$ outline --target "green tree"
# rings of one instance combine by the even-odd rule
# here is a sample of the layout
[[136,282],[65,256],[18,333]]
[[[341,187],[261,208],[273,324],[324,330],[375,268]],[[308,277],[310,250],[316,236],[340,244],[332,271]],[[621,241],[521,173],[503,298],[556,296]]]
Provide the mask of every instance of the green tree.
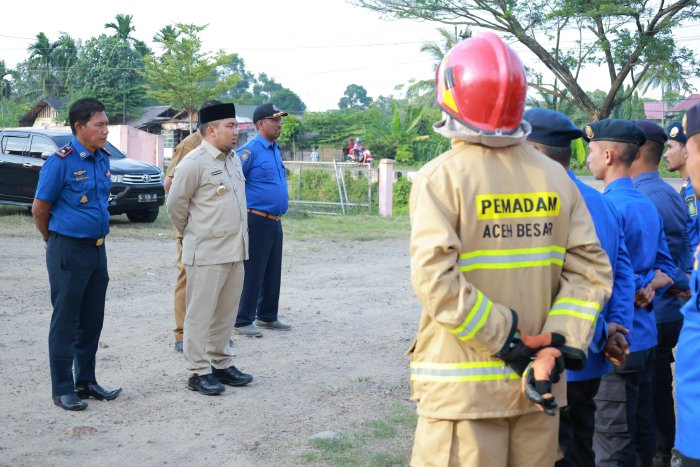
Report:
[[[683,21],[691,22],[700,18],[700,6],[698,0],[677,0],[673,2],[650,2],[643,0],[612,1],[608,0],[510,0],[506,1],[464,0],[449,2],[438,0],[356,0],[357,4],[372,10],[402,18],[415,18],[488,29],[508,35],[527,47],[551,73],[553,80],[548,84],[541,75],[534,74],[530,78],[530,86],[542,92],[570,102],[585,112],[593,120],[608,117],[614,108],[629,99],[653,66],[666,60],[670,63],[681,63],[684,79],[700,75],[698,63],[686,48],[679,46],[673,37],[671,28],[678,26]],[[578,78],[581,70],[588,65],[597,66],[606,71],[611,84],[602,103],[596,105],[580,85]],[[565,32],[578,35],[570,47],[562,38]],[[593,34],[593,41],[586,37],[588,33]],[[689,58],[684,62],[680,61],[683,56]]]
[[47,97],[53,97],[52,93],[54,81],[52,72],[53,60],[53,55],[56,45],[49,40],[45,33],[41,32],[36,35],[37,41],[28,47],[29,56],[28,63],[28,68],[33,71],[38,78],[39,83],[41,87],[42,94]]
[[338,103],[338,107],[341,109],[347,109],[351,108],[360,109],[365,109],[372,105],[372,98],[368,96],[366,89],[362,86],[355,84],[349,84],[346,89],[343,96]]
[[104,25],[105,29],[110,29],[114,30],[114,36],[121,40],[129,42],[134,48],[136,50],[143,56],[151,52],[148,46],[142,41],[133,37],[130,33],[135,32],[136,28],[133,24],[133,15],[127,14],[117,14],[115,18],[115,22],[109,22]]
[[253,85],[252,93],[256,98],[256,102],[249,103],[259,104],[267,102],[272,102],[285,111],[295,113],[302,113],[306,110],[306,106],[298,95],[292,91],[278,83],[272,78],[268,77],[266,73],[260,73],[256,81]]
[[416,162],[413,144],[421,140],[418,130],[425,108],[406,105],[401,106],[398,102],[394,101],[391,106],[391,114],[368,128],[368,145],[378,153],[402,163],[411,164]]
[[141,74],[143,67],[143,61],[140,52],[133,48],[129,42],[117,36],[109,36],[102,34],[96,38],[89,39],[81,50],[76,63],[71,69],[70,78],[72,85],[72,99],[82,96],[92,96],[103,102],[106,108],[106,112],[112,122],[125,122],[128,118],[137,116],[142,109],[146,97],[143,78]]
[[199,34],[207,27],[190,24],[177,23],[176,28],[178,33],[161,38],[163,50],[160,56],[146,55],[143,59],[145,68],[141,75],[146,79],[148,95],[159,101],[187,111],[190,117],[190,128],[192,128],[191,116],[204,101],[217,98],[228,89],[232,88],[240,78],[235,74],[225,76],[211,84],[211,78],[217,67],[230,63],[233,56],[220,51],[214,54],[203,52]]

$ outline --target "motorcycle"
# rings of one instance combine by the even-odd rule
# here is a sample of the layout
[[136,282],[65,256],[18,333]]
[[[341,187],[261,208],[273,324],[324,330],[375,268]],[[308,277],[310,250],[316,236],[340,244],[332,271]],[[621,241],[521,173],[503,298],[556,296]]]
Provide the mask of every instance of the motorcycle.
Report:
[[348,153],[346,157],[348,161],[359,163],[371,163],[373,160],[371,153],[367,148],[363,150],[355,150]]

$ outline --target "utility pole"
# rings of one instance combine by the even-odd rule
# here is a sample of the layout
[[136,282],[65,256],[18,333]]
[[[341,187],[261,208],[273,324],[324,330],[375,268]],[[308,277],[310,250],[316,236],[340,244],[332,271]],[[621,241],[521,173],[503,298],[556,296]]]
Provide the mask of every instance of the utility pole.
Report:
[[125,125],[127,120],[126,99],[126,72],[122,72],[123,86],[123,124]]

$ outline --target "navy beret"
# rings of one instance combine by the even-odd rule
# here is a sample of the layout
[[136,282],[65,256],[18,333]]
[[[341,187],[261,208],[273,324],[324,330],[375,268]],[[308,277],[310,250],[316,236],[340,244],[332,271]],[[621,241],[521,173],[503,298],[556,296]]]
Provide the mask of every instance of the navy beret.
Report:
[[579,138],[583,136],[583,132],[572,123],[563,113],[553,110],[538,108],[533,108],[526,111],[522,118],[531,124],[532,130],[526,140],[556,147],[565,147],[570,146],[572,140]]
[[685,144],[687,141],[687,139],[684,132],[683,127],[681,122],[674,122],[667,128],[668,138],[669,140],[673,140]]
[[689,138],[698,133],[700,133],[700,104],[697,104],[687,110],[685,115],[683,119],[683,127],[686,137]]
[[201,108],[199,111],[199,123],[201,124],[208,123],[213,121],[236,117],[235,106],[233,103],[222,103],[224,104],[219,104]]
[[620,119],[605,119],[590,123],[584,129],[584,139],[589,142],[594,141],[610,141],[633,144],[640,146],[646,142],[646,135],[634,122]]
[[661,126],[655,123],[648,120],[634,120],[634,122],[645,134],[648,141],[654,141],[659,143],[663,145],[667,140],[667,136],[665,132]]

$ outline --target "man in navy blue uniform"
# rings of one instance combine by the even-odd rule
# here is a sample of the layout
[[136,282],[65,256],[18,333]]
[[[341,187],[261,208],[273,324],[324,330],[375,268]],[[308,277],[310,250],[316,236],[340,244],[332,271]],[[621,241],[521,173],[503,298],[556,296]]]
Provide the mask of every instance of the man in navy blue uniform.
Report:
[[49,356],[54,403],[66,410],[84,410],[88,405],[83,399],[93,397],[99,400],[111,400],[118,396],[122,388],[106,389],[96,383],[95,358],[103,323],[106,291],[109,279],[104,241],[109,229],[108,199],[110,187],[110,171],[109,154],[103,149],[108,135],[108,122],[104,105],[94,98],[77,100],[69,109],[69,120],[73,136],[69,144],[48,158],[41,171],[32,210],[36,227],[44,239],[53,310],[49,333]]
[[696,194],[694,189],[691,183],[686,163],[688,155],[686,145],[687,139],[683,130],[682,123],[679,121],[671,124],[667,129],[668,142],[664,157],[667,167],[670,172],[678,171],[683,181],[682,187],[680,193],[686,207],[688,215],[686,231],[688,235],[691,251],[694,252],[700,242],[700,216],[698,216],[698,208]]
[[244,284],[234,330],[237,334],[259,337],[263,334],[259,328],[287,331],[292,327],[278,319],[279,296],[280,292],[283,237],[281,218],[288,208],[288,190],[285,170],[277,140],[281,133],[282,117],[289,115],[279,110],[272,102],[257,107],[254,112],[253,119],[257,132],[257,136],[236,151],[241,161],[246,181],[246,191],[250,245],[249,246],[249,259],[244,262],[245,272]]
[[526,111],[523,118],[531,124],[532,131],[526,140],[531,146],[562,165],[579,189],[590,212],[599,239],[611,262],[614,278],[612,295],[598,317],[594,336],[588,351],[588,357],[585,367],[578,371],[567,371],[567,406],[560,410],[559,444],[564,456],[555,466],[595,466],[594,452],[592,447],[596,406],[594,400],[602,377],[611,371],[611,365],[606,356],[620,366],[628,351],[628,344],[624,336],[632,326],[634,307],[634,274],[625,243],[620,216],[611,204],[598,191],[578,180],[570,168],[571,150],[571,141],[579,138],[584,134],[563,114],[554,110],[536,108]]
[[644,132],[632,122],[618,119],[606,119],[586,125],[583,136],[589,143],[588,165],[595,178],[605,181],[604,196],[611,201],[621,216],[625,238],[635,276],[635,308],[631,335],[630,352],[621,368],[616,367],[607,375],[602,378],[600,387],[595,399],[597,408],[594,439],[597,466],[650,466],[655,453],[655,426],[653,408],[653,391],[657,338],[657,333],[653,307],[655,291],[671,284],[677,269],[670,255],[664,234],[662,221],[653,203],[635,188],[630,177],[630,168],[639,148],[647,141]]
[[634,185],[653,202],[662,218],[664,231],[671,256],[677,268],[673,287],[655,295],[653,306],[658,334],[658,343],[655,374],[654,408],[657,431],[656,461],[655,465],[659,467],[671,467],[671,450],[674,446],[675,430],[675,405],[673,395],[673,375],[671,366],[674,360],[673,350],[677,343],[682,323],[681,307],[690,293],[686,273],[691,267],[691,253],[686,229],[687,225],[686,208],[681,197],[671,186],[660,178],[658,169],[667,137],[662,127],[647,120],[634,121],[646,134],[646,142],[641,146],[631,167]]
[[[700,278],[698,271],[699,254],[697,250],[693,253],[695,258],[691,282],[692,296],[683,307],[684,321],[678,343],[676,362],[678,421],[675,447],[680,451],[682,460],[681,465],[685,467],[700,467],[700,444],[697,437],[700,431],[700,366],[697,359],[700,354]],[[696,190],[700,190],[700,103],[686,111],[683,127],[687,139],[686,146],[688,155],[687,166],[691,181]]]

